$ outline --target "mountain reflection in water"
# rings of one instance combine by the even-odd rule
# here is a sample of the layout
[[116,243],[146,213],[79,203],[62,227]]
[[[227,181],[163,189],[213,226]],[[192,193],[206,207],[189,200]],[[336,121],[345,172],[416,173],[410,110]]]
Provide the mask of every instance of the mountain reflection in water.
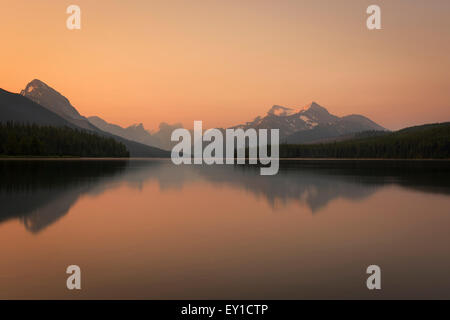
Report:
[[260,176],[258,167],[249,165],[183,166],[175,166],[168,160],[84,160],[0,160],[0,201],[1,205],[0,224],[11,219],[19,219],[30,232],[37,234],[66,215],[82,195],[87,194],[93,195],[102,193],[109,189],[125,184],[130,187],[139,190],[147,181],[156,180],[162,192],[173,189],[181,190],[189,184],[198,181],[204,181],[245,191],[267,201],[275,211],[280,210],[291,201],[296,201],[307,206],[313,214],[317,213],[334,199],[341,198],[357,201],[368,197],[381,188],[392,185],[427,193],[450,194],[450,165],[448,161],[349,161],[321,160],[281,161],[278,176]]

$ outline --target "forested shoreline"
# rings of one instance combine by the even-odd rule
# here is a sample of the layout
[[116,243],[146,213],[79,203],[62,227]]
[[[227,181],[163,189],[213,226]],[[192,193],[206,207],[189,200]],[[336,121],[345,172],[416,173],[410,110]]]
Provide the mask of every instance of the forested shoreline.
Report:
[[352,139],[344,141],[312,144],[294,145],[280,145],[280,158],[376,158],[399,159],[450,159],[450,122],[445,123],[432,124],[406,128],[395,132],[391,132],[372,136]]
[[[350,140],[322,143],[294,145],[284,144],[280,145],[280,158],[351,158],[422,159],[450,159],[450,122],[437,124],[432,124],[406,128],[395,132],[386,132],[362,133]],[[26,124],[9,122],[5,123],[0,122],[0,157],[10,156],[17,157],[129,157],[129,152],[124,144],[113,139],[83,130],[74,129],[67,127],[41,126],[34,124]]]
[[129,152],[124,144],[111,138],[100,136],[94,133],[66,127],[42,126],[34,124],[26,124],[9,122],[3,123],[0,122],[0,156],[38,156],[47,157],[129,157]]

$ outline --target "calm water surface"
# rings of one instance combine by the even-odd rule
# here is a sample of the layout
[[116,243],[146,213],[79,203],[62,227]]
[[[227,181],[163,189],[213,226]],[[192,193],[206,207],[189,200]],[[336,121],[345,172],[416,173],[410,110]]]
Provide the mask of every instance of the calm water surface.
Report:
[[[284,161],[277,176],[259,176],[259,168],[248,166],[175,166],[165,160],[135,160],[0,161],[0,299],[32,298],[219,299],[386,298],[450,298],[450,162],[334,161]],[[382,291],[373,292],[366,289],[366,267],[372,264],[380,265],[382,272]],[[66,290],[66,267],[72,264],[80,265],[82,272],[82,290],[77,292]]]

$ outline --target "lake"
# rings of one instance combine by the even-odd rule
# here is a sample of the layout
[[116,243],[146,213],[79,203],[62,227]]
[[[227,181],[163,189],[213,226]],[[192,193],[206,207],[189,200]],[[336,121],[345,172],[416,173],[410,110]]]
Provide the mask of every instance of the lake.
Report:
[[[347,299],[450,298],[450,161],[353,161],[313,160],[281,161],[278,176],[259,176],[259,167],[243,165],[208,166],[204,165],[176,166],[168,160],[0,160],[0,299],[7,299],[252,299]],[[73,264],[81,267],[83,289],[70,291],[66,287],[66,267]],[[381,267],[382,290],[368,290],[366,267],[375,264]]]

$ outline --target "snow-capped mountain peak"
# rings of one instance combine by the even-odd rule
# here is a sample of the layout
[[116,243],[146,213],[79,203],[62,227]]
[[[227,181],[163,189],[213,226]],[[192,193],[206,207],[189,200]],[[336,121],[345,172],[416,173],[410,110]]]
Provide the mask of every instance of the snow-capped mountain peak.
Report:
[[314,140],[316,135],[312,132],[318,132],[317,136],[327,138],[355,132],[370,130],[383,130],[385,129],[363,116],[355,116],[339,117],[329,113],[327,109],[321,106],[317,102],[313,102],[302,108],[290,108],[278,105],[272,106],[265,116],[257,117],[252,121],[232,127],[246,129],[250,128],[261,129],[279,129],[281,139],[284,139],[295,133],[302,135],[302,133],[310,132],[307,136],[311,136],[311,140]]
[[297,111],[291,108],[284,107],[279,105],[274,105],[267,113],[268,115],[283,116],[289,116],[296,113]]

